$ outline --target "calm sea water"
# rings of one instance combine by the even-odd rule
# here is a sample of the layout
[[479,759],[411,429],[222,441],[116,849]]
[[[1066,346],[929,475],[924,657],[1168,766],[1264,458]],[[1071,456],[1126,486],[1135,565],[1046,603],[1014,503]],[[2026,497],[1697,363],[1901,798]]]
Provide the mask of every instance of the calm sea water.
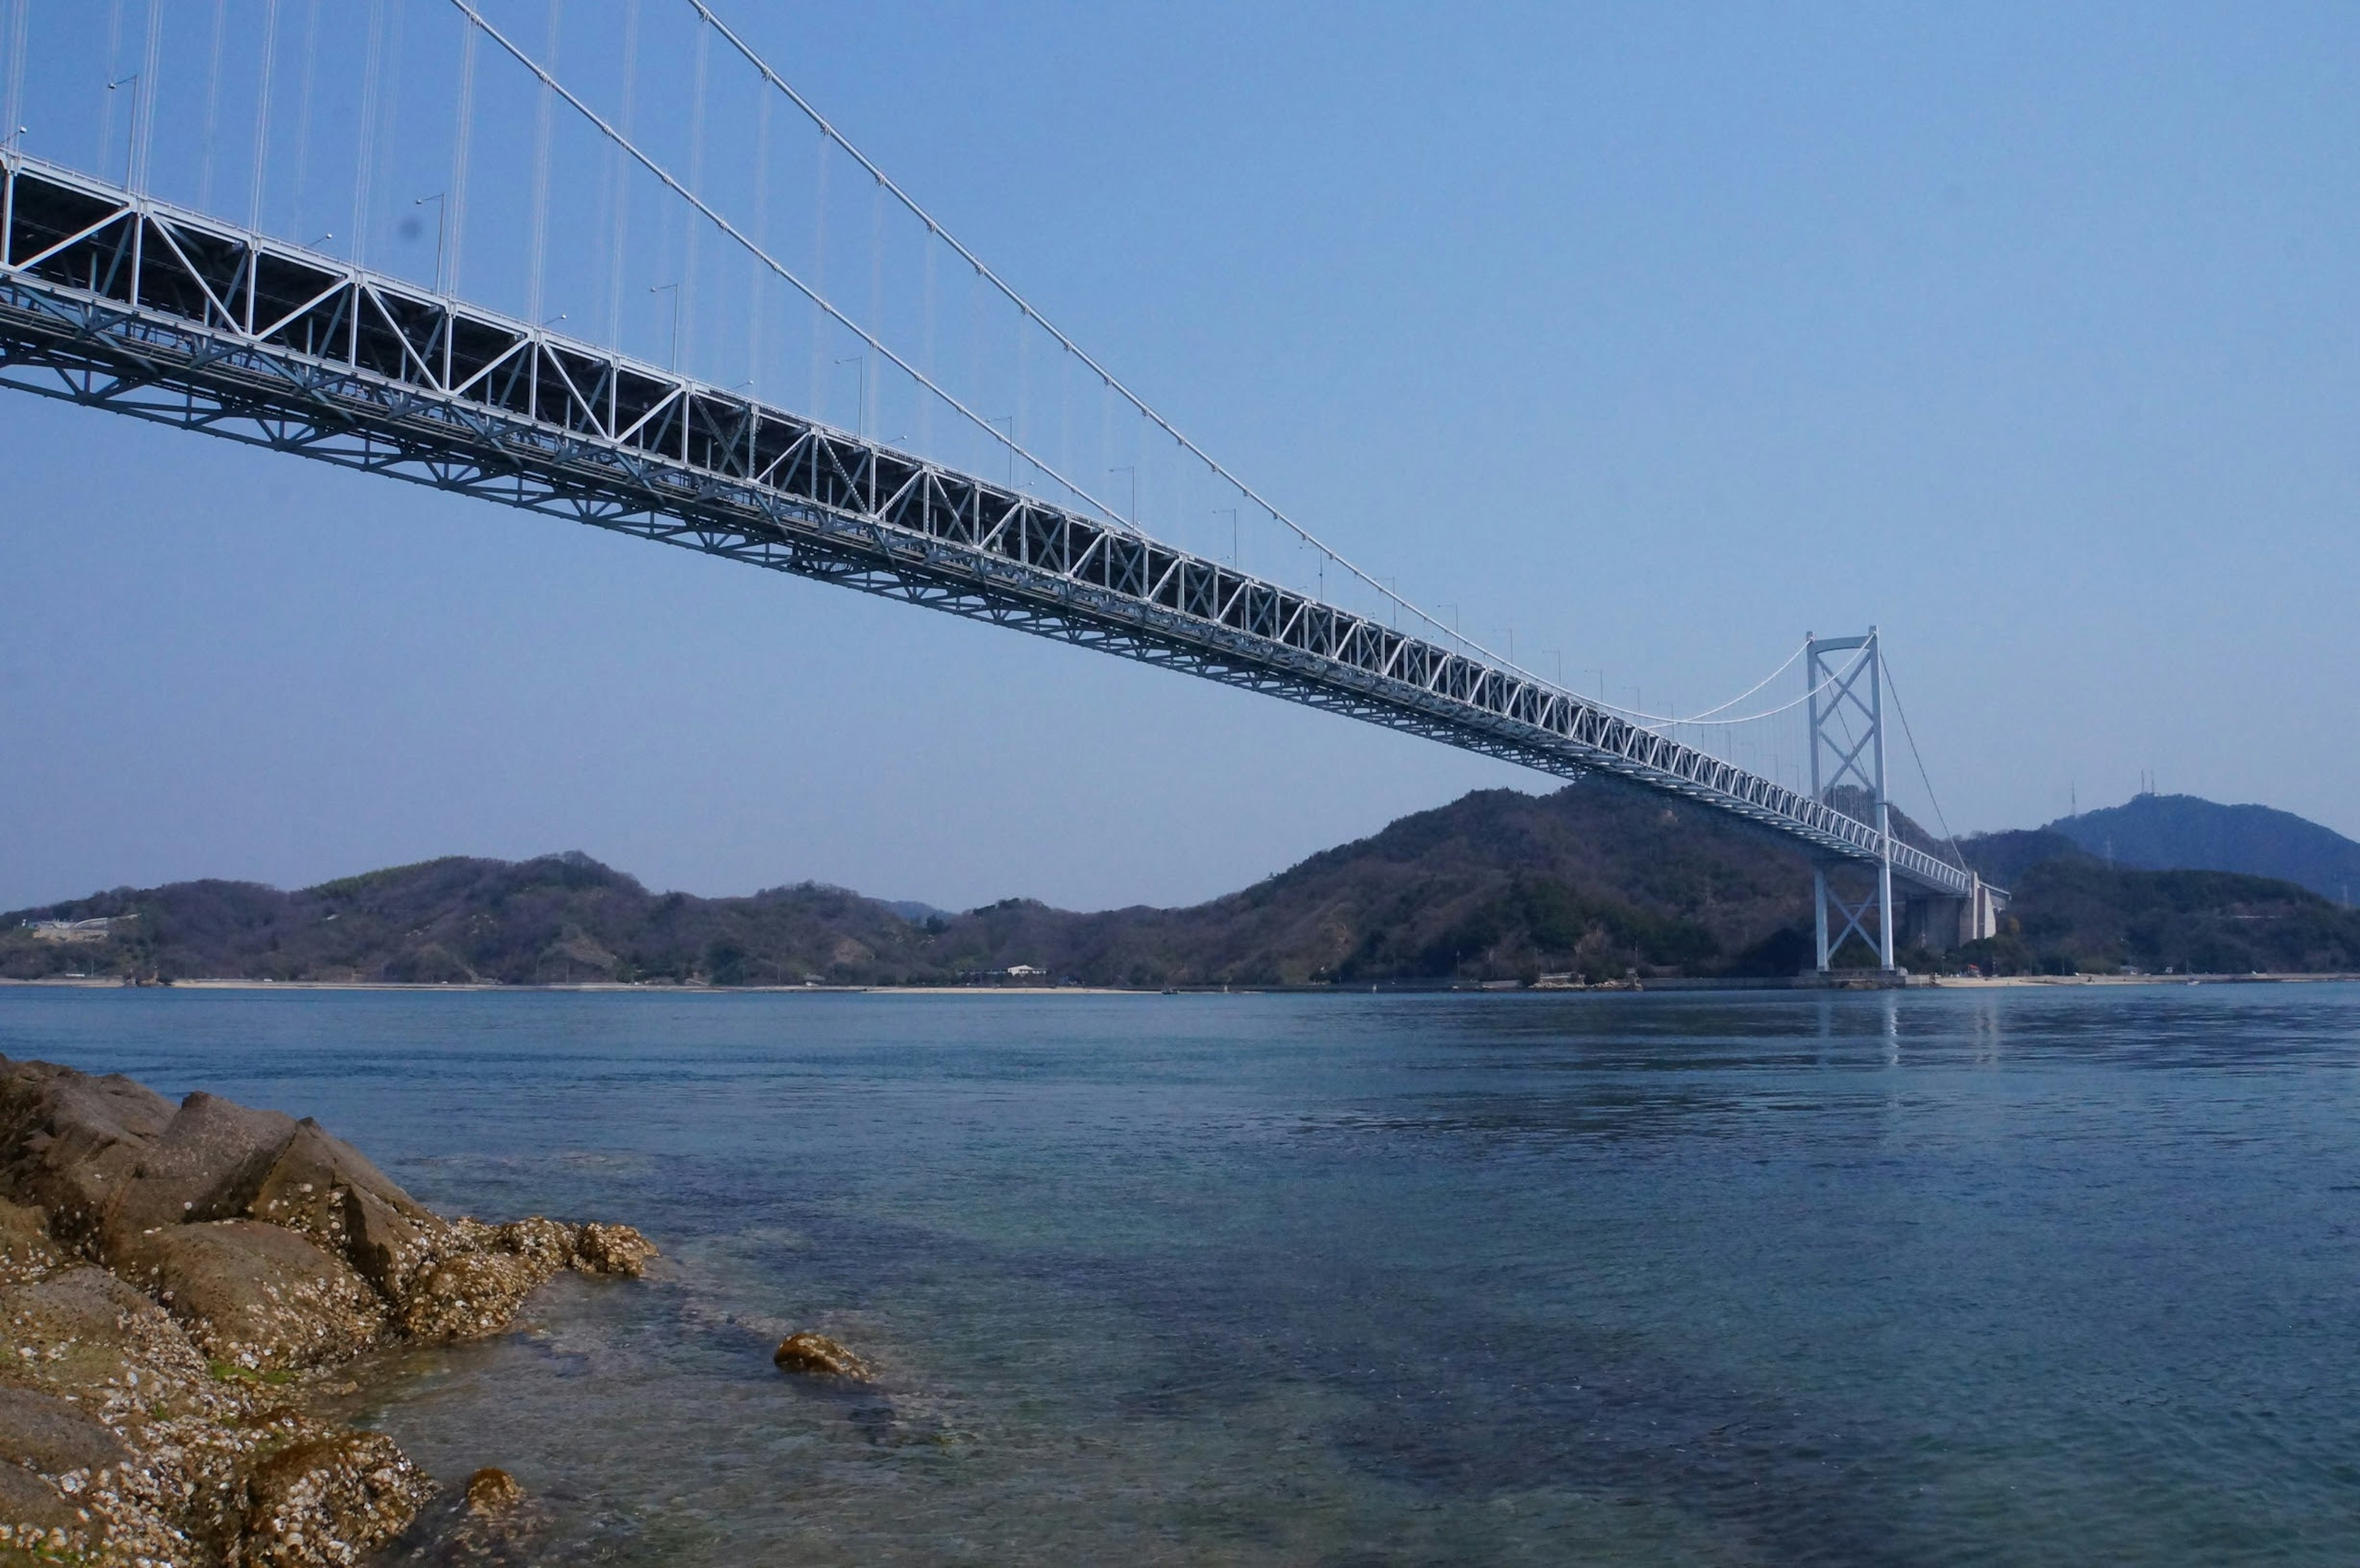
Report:
[[[497,1218],[536,1211],[638,1223],[668,1254],[661,1278],[637,1285],[562,1280],[538,1299],[525,1331],[490,1346],[397,1356],[360,1411],[447,1480],[497,1463],[544,1501],[536,1561],[638,1563],[982,1563],[2344,1564],[2360,1552],[2360,987],[2318,985],[1799,996],[1162,997],[0,991],[0,1050],[319,1116],[432,1204]],[[776,1375],[768,1353],[799,1326],[836,1334],[882,1367],[873,1389],[831,1389]]]

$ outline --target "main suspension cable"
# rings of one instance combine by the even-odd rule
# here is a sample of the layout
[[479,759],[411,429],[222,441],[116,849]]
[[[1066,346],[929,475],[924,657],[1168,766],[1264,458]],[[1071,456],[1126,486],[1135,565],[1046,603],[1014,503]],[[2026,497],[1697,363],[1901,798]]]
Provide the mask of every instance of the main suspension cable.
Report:
[[[1204,451],[1054,324],[848,140],[702,0],[687,0],[702,19],[822,131],[824,147],[831,143],[849,155],[876,183],[919,220],[988,283],[1131,407],[1317,553],[1335,564],[1371,591],[1460,648],[1546,689],[1562,691],[1577,702],[1655,724],[1719,727],[1758,721],[1797,707],[1840,678],[1776,708],[1732,719],[1646,714],[1571,693],[1455,630],[1338,552]],[[805,297],[812,304],[989,438],[1126,531],[1146,537],[1131,520],[1001,430],[854,319],[702,198],[493,25],[471,0],[451,0],[468,21],[616,146],[764,267]],[[1793,662],[1793,656],[1748,691],[1706,713],[1716,715],[1759,691]]]
[[1457,631],[1337,551],[1213,457],[1047,319],[1031,301],[946,229],[937,219],[861,151],[703,0],[686,2],[772,86],[791,100],[821,131],[825,138],[843,149],[879,184],[1014,306],[1134,408],[1236,491],[1374,593],[1458,645],[1551,690],[1564,690]]
[[1928,799],[1957,863],[1961,868],[1965,868],[1964,856],[1942,811],[1907,716],[1904,704],[1890,669],[1889,660],[1885,659],[1880,646],[1878,652],[1882,672],[1886,685],[1893,691],[1896,714],[1901,718],[1905,735]]
[[802,278],[756,244],[743,231],[686,188],[683,182],[609,123],[481,15],[471,0],[450,0],[472,24],[673,192],[825,313],[986,433],[1022,456],[1039,470],[1111,520],[1118,516],[1097,496],[996,431],[989,421],[945,389],[803,281]]
[[[1589,706],[1650,724],[1661,724],[1676,728],[1691,725],[1716,728],[1749,724],[1789,712],[1843,681],[1859,670],[1867,654],[1862,652],[1847,666],[1830,674],[1820,684],[1791,701],[1755,713],[1725,719],[1655,714],[1633,708],[1622,707],[1601,699],[1582,699]],[[1791,656],[1778,670],[1744,694],[1707,713],[1719,713],[1757,691],[1795,661]]]

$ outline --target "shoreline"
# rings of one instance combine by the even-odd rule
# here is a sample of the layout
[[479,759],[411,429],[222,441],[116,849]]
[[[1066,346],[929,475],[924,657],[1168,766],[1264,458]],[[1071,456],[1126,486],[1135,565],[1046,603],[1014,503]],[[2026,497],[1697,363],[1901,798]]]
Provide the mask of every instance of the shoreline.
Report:
[[979,996],[1040,997],[1066,996],[1464,995],[1559,996],[1604,994],[1716,992],[1724,993],[1886,989],[1996,989],[2049,986],[2125,987],[2360,983],[2360,972],[2280,972],[2187,975],[1951,976],[1911,975],[1896,981],[1867,972],[1787,977],[1671,976],[1596,985],[1529,985],[1501,982],[1336,984],[1182,985],[1174,986],[857,985],[814,985],[729,986],[595,982],[516,985],[495,982],[415,982],[192,978],[157,983],[101,976],[19,978],[0,977],[0,988],[117,991],[126,989],[377,992],[446,994],[596,994],[676,996]]

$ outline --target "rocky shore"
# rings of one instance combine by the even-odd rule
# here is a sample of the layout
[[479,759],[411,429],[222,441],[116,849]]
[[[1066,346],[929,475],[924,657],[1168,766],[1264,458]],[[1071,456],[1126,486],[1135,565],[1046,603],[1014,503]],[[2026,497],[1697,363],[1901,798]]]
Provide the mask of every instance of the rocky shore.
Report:
[[[306,1409],[310,1394],[352,1392],[336,1369],[381,1345],[486,1339],[507,1329],[529,1293],[562,1269],[636,1278],[655,1250],[630,1226],[527,1218],[498,1224],[435,1215],[318,1124],[195,1093],[177,1105],[127,1078],[0,1058],[0,1564],[69,1562],[140,1568],[279,1568],[355,1563],[407,1529],[436,1487],[386,1436],[322,1421]],[[513,1504],[513,1482],[469,1489],[471,1519]]]

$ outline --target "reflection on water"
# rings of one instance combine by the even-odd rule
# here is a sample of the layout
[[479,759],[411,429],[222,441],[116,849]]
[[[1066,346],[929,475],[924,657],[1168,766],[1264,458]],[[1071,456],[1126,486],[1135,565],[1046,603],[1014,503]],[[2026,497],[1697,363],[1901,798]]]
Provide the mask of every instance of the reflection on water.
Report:
[[[636,1286],[560,1280],[514,1336],[469,1350],[391,1355],[361,1409],[445,1481],[497,1463],[536,1497],[504,1531],[420,1532],[392,1560],[538,1563],[1547,1563],[1765,1564],[2344,1563],[2360,1531],[2360,1141],[2354,1138],[2360,987],[2234,987],[1834,996],[1088,998],[0,992],[0,1048],[321,1116],[432,1203],[490,1215],[549,1212],[637,1222],[667,1249],[661,1277]],[[881,1368],[871,1388],[782,1379],[768,1351],[805,1326],[852,1343]]]

